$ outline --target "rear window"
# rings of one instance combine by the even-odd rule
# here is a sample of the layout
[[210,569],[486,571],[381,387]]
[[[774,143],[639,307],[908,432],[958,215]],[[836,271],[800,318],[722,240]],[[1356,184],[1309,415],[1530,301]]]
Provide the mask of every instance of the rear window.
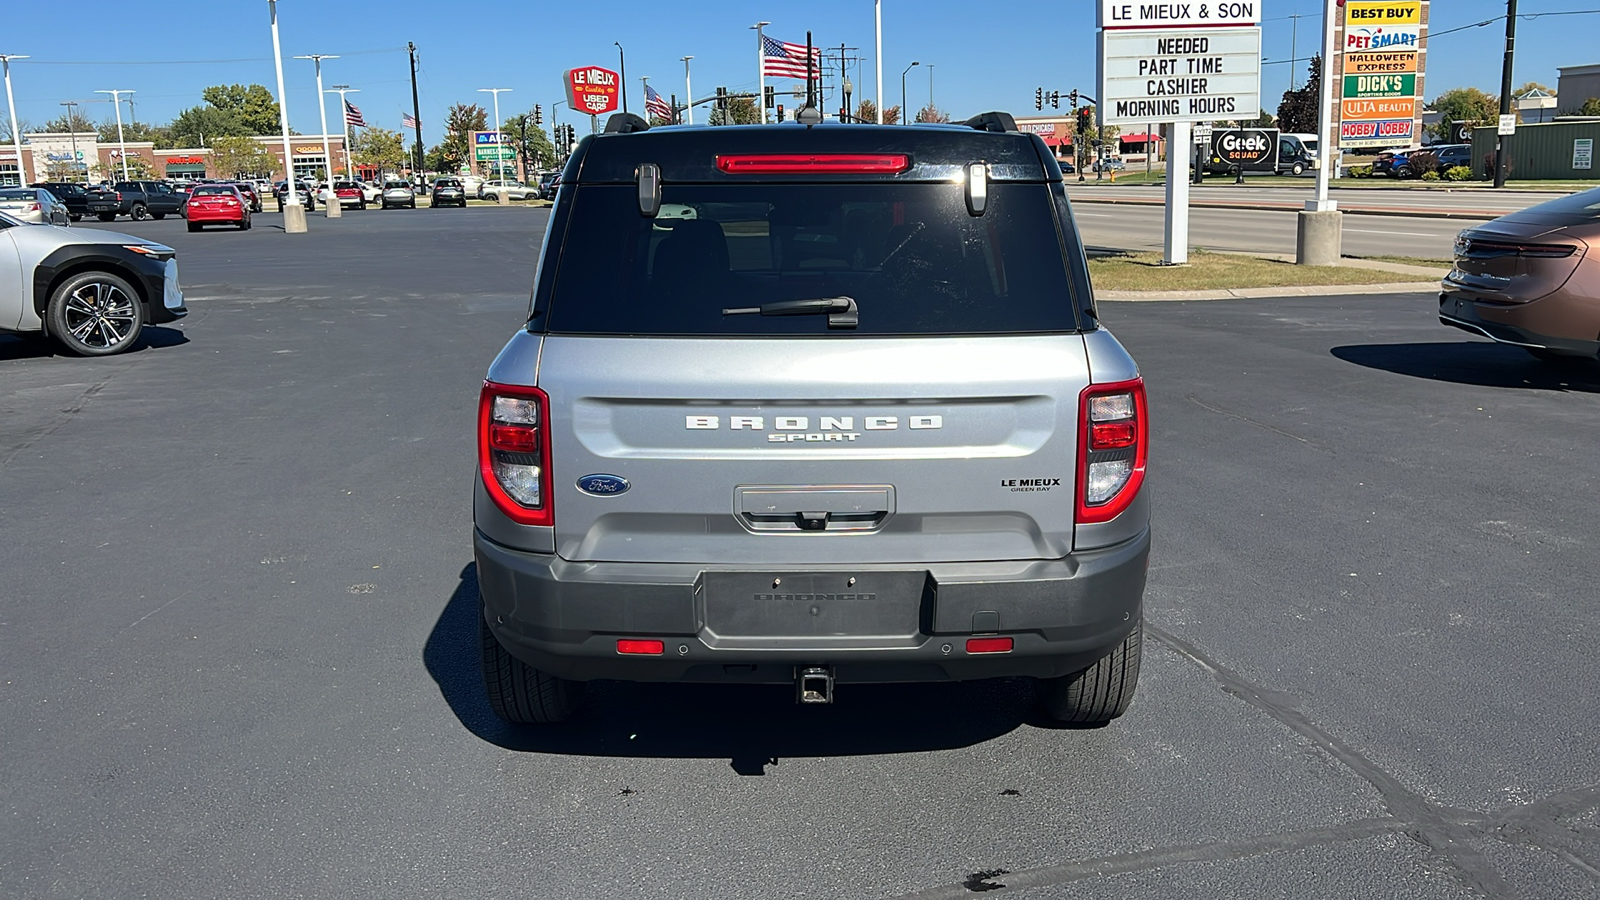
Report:
[[[1060,228],[1047,184],[990,183],[988,209],[981,218],[968,215],[963,185],[950,183],[758,185],[667,185],[660,215],[652,220],[639,215],[634,185],[578,185],[548,306],[547,330],[560,333],[679,335],[878,335],[1060,332],[1079,329],[1066,260],[1082,259],[1071,234]],[[856,299],[860,323],[854,331],[828,329],[826,316],[723,315],[724,308],[757,307],[766,303],[842,296]]]
[[231,186],[207,185],[201,185],[195,187],[191,195],[192,197],[211,196],[234,196],[236,192]]
[[1559,217],[1568,220],[1574,224],[1600,221],[1600,188],[1566,196],[1527,208],[1514,216],[1533,214],[1546,217]]

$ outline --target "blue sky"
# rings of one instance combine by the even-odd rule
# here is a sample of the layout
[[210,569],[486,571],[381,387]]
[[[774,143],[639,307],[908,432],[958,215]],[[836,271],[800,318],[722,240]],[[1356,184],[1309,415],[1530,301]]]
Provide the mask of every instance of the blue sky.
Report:
[[[618,0],[590,3],[444,6],[412,0],[349,0],[336,4],[280,0],[279,14],[284,54],[331,53],[345,57],[324,63],[325,84],[344,82],[362,91],[351,95],[370,123],[396,129],[411,107],[405,43],[417,43],[424,140],[437,143],[443,110],[454,102],[491,102],[478,88],[512,87],[501,99],[502,116],[543,103],[548,125],[550,104],[562,99],[561,72],[581,64],[617,68],[616,40],[626,48],[631,109],[643,106],[638,77],[645,74],[662,94],[684,93],[683,55],[692,55],[695,92],[706,96],[717,86],[753,91],[756,84],[756,41],[749,25],[767,18],[769,36],[800,43],[809,28],[818,44],[847,45],[864,58],[852,76],[858,98],[873,95],[873,5],[871,0],[821,0],[807,5],[699,0],[683,3]],[[8,3],[0,52],[32,55],[12,68],[19,118],[38,125],[62,112],[59,101],[103,98],[96,89],[131,89],[140,120],[165,123],[184,107],[199,104],[201,88],[215,83],[261,83],[276,93],[266,0],[235,0],[190,6],[196,20],[182,24],[141,6],[132,31],[113,24],[129,15],[124,1],[80,0],[66,8],[42,3]],[[884,0],[884,85],[889,105],[899,104],[901,69],[917,60],[907,80],[908,104],[916,109],[928,101],[930,68],[936,105],[959,115],[995,108],[1031,113],[1034,87],[1093,90],[1095,4],[1090,0],[1011,0],[1001,4],[929,0]],[[1600,63],[1600,15],[1521,19],[1516,80],[1556,83],[1558,66]],[[1498,92],[1504,24],[1500,22],[1439,37],[1430,45],[1427,96],[1464,84]],[[1264,105],[1273,110],[1289,82],[1291,66],[1270,61],[1310,56],[1317,48],[1322,0],[1262,0],[1265,23]],[[285,58],[291,126],[305,134],[319,131],[312,63]],[[1435,33],[1504,14],[1504,0],[1434,0],[1431,26]],[[1522,0],[1522,14],[1598,8],[1600,0]],[[84,107],[92,119],[110,118],[108,102]]]

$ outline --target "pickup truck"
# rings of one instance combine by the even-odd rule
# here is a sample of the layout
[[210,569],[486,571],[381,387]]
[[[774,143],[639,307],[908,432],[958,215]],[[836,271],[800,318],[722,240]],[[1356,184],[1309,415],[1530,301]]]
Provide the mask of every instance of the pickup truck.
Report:
[[67,209],[71,221],[79,221],[86,213],[87,194],[83,184],[74,182],[39,182],[31,185],[31,187],[48,189]]
[[112,221],[119,215],[126,215],[135,220],[142,220],[146,218],[162,219],[169,214],[182,214],[186,196],[167,184],[153,181],[118,182],[111,190],[91,190],[86,203],[87,212],[95,215],[102,221]]

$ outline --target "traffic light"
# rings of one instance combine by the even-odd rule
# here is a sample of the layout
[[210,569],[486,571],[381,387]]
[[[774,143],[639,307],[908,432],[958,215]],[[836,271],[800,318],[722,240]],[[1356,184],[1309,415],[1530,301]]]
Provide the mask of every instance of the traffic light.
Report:
[[1044,93],[1043,88],[1041,87],[1036,88],[1036,98],[1035,102],[1036,110],[1042,110],[1043,105]]
[[1069,98],[1071,107],[1077,109],[1079,105],[1079,91],[1075,89],[1070,92]]
[[769,85],[764,88],[764,104],[765,108],[770,109],[774,108],[775,104],[775,88]]
[[727,88],[720,86],[716,88],[715,111],[726,117],[728,109]]
[[781,104],[776,104],[776,121],[780,123],[786,121],[785,116],[785,107]]
[[533,121],[536,126],[542,125],[542,108],[541,104],[536,104],[533,111]]
[[1078,129],[1083,132],[1087,132],[1091,126],[1091,111],[1089,107],[1083,107],[1077,110]]

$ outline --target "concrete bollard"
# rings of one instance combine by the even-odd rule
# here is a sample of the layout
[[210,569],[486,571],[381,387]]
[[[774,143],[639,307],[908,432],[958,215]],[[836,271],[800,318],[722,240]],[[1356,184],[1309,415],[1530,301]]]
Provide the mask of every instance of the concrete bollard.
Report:
[[305,233],[307,229],[307,219],[305,207],[301,204],[284,205],[284,228],[286,233]]
[[1321,211],[1303,210],[1298,213],[1296,262],[1300,265],[1312,265],[1329,266],[1340,264],[1342,253],[1342,212],[1335,210]]

